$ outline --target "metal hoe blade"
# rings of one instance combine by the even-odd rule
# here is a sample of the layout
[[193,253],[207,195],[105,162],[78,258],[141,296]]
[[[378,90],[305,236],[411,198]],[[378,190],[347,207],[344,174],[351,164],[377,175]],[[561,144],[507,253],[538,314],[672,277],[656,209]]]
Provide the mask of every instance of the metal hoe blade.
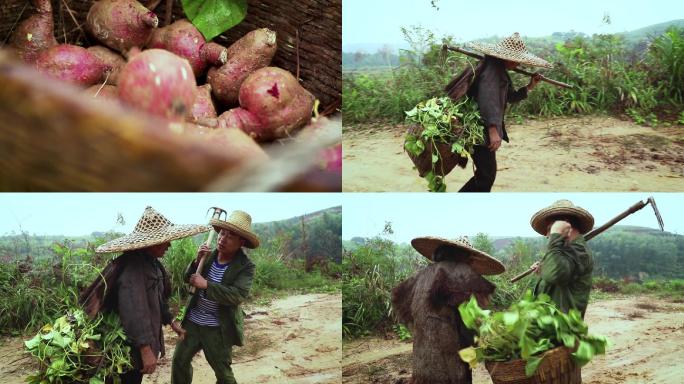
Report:
[[659,225],[662,232],[664,229],[664,223],[655,201],[653,197],[652,196],[648,198],[647,203],[649,203],[652,207],[656,216]]

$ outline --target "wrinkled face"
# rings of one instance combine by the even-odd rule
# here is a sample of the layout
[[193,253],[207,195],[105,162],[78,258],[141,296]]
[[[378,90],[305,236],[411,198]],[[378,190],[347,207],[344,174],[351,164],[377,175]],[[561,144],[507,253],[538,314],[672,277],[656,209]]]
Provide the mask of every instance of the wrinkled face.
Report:
[[228,254],[232,254],[238,251],[246,242],[243,238],[238,235],[237,233],[227,229],[222,228],[218,235],[217,245],[217,249],[222,253]]
[[152,246],[148,248],[148,253],[152,256],[156,258],[162,258],[167,250],[170,246],[170,242],[166,242],[164,243]]

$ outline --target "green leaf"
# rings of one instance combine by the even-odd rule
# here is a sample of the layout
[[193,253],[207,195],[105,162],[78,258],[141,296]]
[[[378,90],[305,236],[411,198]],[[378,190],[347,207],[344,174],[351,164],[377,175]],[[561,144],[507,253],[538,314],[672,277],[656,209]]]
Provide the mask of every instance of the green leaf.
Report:
[[207,41],[212,39],[241,22],[245,17],[247,10],[247,0],[181,0],[184,12],[188,18],[197,28],[203,35]]
[[439,155],[436,153],[432,153],[432,164],[436,164],[437,163],[439,159]]
[[525,372],[526,376],[531,377],[536,371],[541,363],[543,359],[539,357],[535,357],[533,356],[528,359],[526,364],[525,367]]
[[595,354],[595,350],[592,345],[588,342],[584,341],[580,341],[578,349],[572,355],[577,363],[581,366],[585,365],[592,359]]
[[458,352],[460,357],[464,362],[468,363],[471,369],[477,368],[476,367],[478,362],[477,358],[477,354],[475,348],[471,347],[467,347],[469,348],[462,349]]
[[25,347],[29,350],[33,350],[35,348],[40,344],[41,340],[40,336],[38,335],[36,335],[36,336],[29,340],[25,341],[24,342]]

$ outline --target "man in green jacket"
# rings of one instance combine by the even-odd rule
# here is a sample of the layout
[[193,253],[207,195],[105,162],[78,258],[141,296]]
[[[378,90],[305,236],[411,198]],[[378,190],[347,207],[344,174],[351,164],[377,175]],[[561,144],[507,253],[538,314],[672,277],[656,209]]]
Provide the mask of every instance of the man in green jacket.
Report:
[[583,208],[574,205],[568,200],[559,200],[552,205],[537,212],[531,219],[531,225],[537,232],[548,237],[548,245],[545,253],[535,265],[538,276],[534,291],[535,296],[542,293],[548,294],[560,310],[567,313],[572,307],[579,310],[584,318],[588,303],[592,282],[593,258],[587,247],[583,235],[592,229],[594,222],[593,216]]
[[[259,239],[251,230],[251,216],[242,211],[234,211],[227,220],[212,219],[210,223],[218,233],[217,247],[212,253],[206,245],[200,246],[196,260],[191,264],[186,272],[186,278],[197,290],[190,300],[184,317],[181,324],[184,331],[174,353],[172,365],[171,384],[190,384],[192,380],[192,371],[191,360],[196,353],[203,349],[207,361],[214,371],[217,384],[236,384],[231,366],[232,360],[232,345],[243,346],[243,312],[239,305],[248,298],[256,267],[243,252],[242,247],[255,248],[259,246]],[[201,262],[201,273],[194,273]]]

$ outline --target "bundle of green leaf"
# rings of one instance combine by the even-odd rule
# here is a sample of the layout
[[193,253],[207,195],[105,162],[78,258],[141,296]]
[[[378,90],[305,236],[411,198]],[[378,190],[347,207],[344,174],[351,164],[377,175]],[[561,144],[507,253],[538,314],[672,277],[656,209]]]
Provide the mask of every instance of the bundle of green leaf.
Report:
[[525,372],[528,377],[533,375],[543,358],[542,352],[563,346],[573,349],[577,348],[571,355],[574,361],[580,366],[586,365],[596,354],[604,354],[607,342],[604,336],[588,335],[588,327],[583,321],[579,311],[572,309],[567,314],[559,311],[548,295],[542,294],[535,299],[528,290],[521,300],[505,311],[492,313],[479,307],[475,298],[471,298],[469,302],[461,304],[458,309],[462,320],[469,329],[477,332],[475,347],[463,348],[459,353],[462,360],[469,363],[472,368],[480,361],[507,361],[521,359],[526,361]]
[[28,377],[27,382],[32,384],[55,383],[75,383],[104,384],[106,378],[113,378],[117,383],[118,375],[132,366],[130,360],[130,347],[125,344],[126,337],[118,316],[112,313],[98,314],[95,319],[89,319],[81,309],[74,309],[50,324],[45,325],[36,336],[24,343],[29,353],[40,361],[40,371]]
[[[446,186],[443,181],[444,176],[455,166],[455,162],[450,166],[446,166],[447,161],[460,158],[469,159],[474,150],[474,146],[484,143],[483,129],[480,122],[480,115],[476,103],[471,99],[466,97],[456,103],[448,97],[434,98],[420,103],[414,108],[406,113],[406,123],[418,129],[410,129],[405,138],[404,148],[409,154],[419,170],[420,174],[428,181],[430,191],[442,192],[446,190]],[[430,165],[421,170],[423,166],[416,163],[416,157],[430,155],[426,160],[431,161]]]

